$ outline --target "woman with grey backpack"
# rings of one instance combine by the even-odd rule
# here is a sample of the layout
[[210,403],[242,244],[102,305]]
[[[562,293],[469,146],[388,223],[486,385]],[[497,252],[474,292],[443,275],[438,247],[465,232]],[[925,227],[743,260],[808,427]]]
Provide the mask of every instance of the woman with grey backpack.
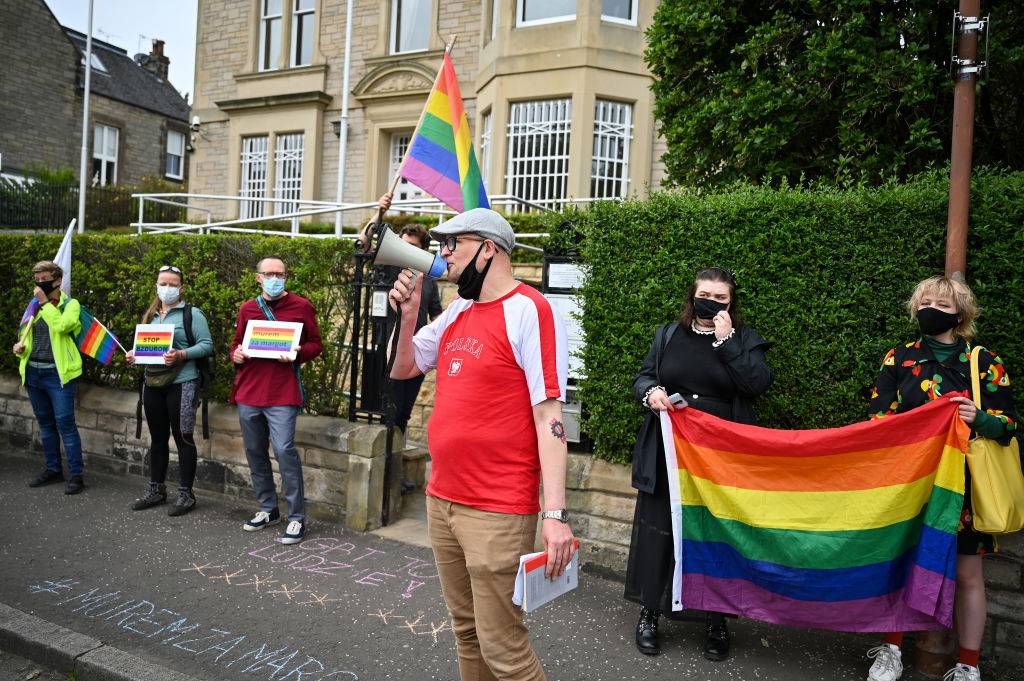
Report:
[[[169,437],[173,435],[178,453],[179,475],[179,490],[176,500],[168,511],[169,516],[178,516],[190,512],[196,504],[193,488],[197,465],[197,450],[193,433],[203,388],[208,380],[207,364],[213,353],[213,343],[206,317],[201,310],[185,302],[182,297],[183,277],[181,270],[173,265],[159,268],[156,286],[157,297],[142,316],[141,324],[174,324],[172,348],[164,354],[162,365],[146,365],[140,391],[140,404],[144,409],[151,440],[150,453],[150,482],[143,495],[132,503],[132,510],[143,510],[167,502],[165,482],[169,463]],[[128,364],[135,364],[134,350],[127,354]]]

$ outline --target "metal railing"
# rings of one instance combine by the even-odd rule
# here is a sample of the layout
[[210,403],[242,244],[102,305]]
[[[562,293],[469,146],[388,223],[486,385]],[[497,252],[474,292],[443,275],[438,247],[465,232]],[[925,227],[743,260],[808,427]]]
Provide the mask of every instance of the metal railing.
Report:
[[[223,232],[265,234],[322,238],[356,238],[365,219],[356,220],[349,228],[343,227],[341,233],[303,232],[304,220],[311,217],[330,214],[364,214],[359,217],[364,218],[377,209],[377,202],[339,203],[328,201],[244,197],[224,195],[177,193],[136,193],[131,196],[138,200],[138,220],[131,223],[137,234],[195,232],[201,234]],[[433,198],[394,200],[390,211],[402,214],[436,216],[439,224],[457,213]],[[242,202],[259,205],[262,209],[286,206],[285,212],[249,217],[214,221],[212,209],[204,205],[197,205],[196,201],[234,204],[229,212],[240,212]],[[489,198],[492,207],[510,213],[535,211],[558,212],[547,206],[510,195],[496,195]],[[150,203],[176,207],[184,212],[184,220],[175,222],[159,222],[145,219],[152,211],[146,207]],[[582,205],[609,199],[581,198],[557,200],[559,210],[571,205]],[[251,226],[281,221],[291,223],[288,232]],[[549,236],[546,232],[518,233],[516,238],[543,238]],[[190,210],[200,213],[205,222],[190,222]],[[525,250],[541,251],[537,247],[521,244]]]

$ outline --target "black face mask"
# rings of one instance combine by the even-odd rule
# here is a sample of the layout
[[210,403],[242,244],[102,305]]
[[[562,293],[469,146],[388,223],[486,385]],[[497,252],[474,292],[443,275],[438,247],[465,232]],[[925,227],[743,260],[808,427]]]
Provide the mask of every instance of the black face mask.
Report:
[[932,307],[925,307],[918,310],[917,315],[917,319],[921,331],[924,335],[933,336],[939,335],[956,327],[960,320],[959,315],[952,313],[948,313]]
[[56,283],[53,279],[49,281],[39,282],[35,282],[35,285],[41,289],[45,295],[49,295],[53,291],[56,286]]
[[485,242],[482,242],[476,253],[460,275],[457,281],[458,294],[461,298],[478,301],[486,275],[494,259],[488,260],[482,271],[477,271],[475,264],[477,258],[483,249]]
[[713,319],[718,313],[728,309],[728,304],[719,302],[708,298],[693,298],[694,313],[697,318],[708,320]]

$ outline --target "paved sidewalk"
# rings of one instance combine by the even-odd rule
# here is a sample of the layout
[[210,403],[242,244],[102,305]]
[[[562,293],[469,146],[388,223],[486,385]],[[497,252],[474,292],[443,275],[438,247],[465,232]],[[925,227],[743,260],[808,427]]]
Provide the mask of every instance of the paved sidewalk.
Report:
[[[247,499],[236,505],[200,496],[197,511],[180,518],[168,518],[165,506],[137,513],[127,507],[143,488],[140,482],[86,473],[87,491],[79,496],[64,496],[61,485],[29,490],[27,483],[40,464],[0,452],[0,495],[8,514],[0,528],[0,603],[102,641],[106,645],[199,679],[319,681],[323,679],[408,680],[457,679],[453,638],[429,549],[322,523],[314,524],[304,544],[288,547],[275,542],[282,525],[256,533],[242,532],[241,525],[254,509]],[[623,681],[631,679],[736,679],[765,681],[862,680],[866,672],[865,650],[877,637],[790,629],[744,620],[734,623],[734,656],[722,663],[706,662],[699,654],[702,627],[696,622],[663,622],[665,653],[652,659],[639,655],[632,642],[637,608],[621,599],[621,584],[584,574],[579,590],[529,617],[531,637],[550,681]]]
[[58,673],[24,658],[0,650],[0,681],[68,681],[68,676]]

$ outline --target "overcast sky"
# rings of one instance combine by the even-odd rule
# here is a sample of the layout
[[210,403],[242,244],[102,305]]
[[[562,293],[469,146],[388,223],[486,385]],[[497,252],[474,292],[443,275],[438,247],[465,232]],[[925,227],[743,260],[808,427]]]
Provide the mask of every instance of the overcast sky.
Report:
[[[197,0],[94,0],[93,37],[124,49],[132,56],[139,52],[150,53],[153,38],[165,40],[165,55],[170,59],[169,80],[183,95],[193,91],[194,76]],[[61,24],[85,34],[88,22],[88,0],[45,0]]]

